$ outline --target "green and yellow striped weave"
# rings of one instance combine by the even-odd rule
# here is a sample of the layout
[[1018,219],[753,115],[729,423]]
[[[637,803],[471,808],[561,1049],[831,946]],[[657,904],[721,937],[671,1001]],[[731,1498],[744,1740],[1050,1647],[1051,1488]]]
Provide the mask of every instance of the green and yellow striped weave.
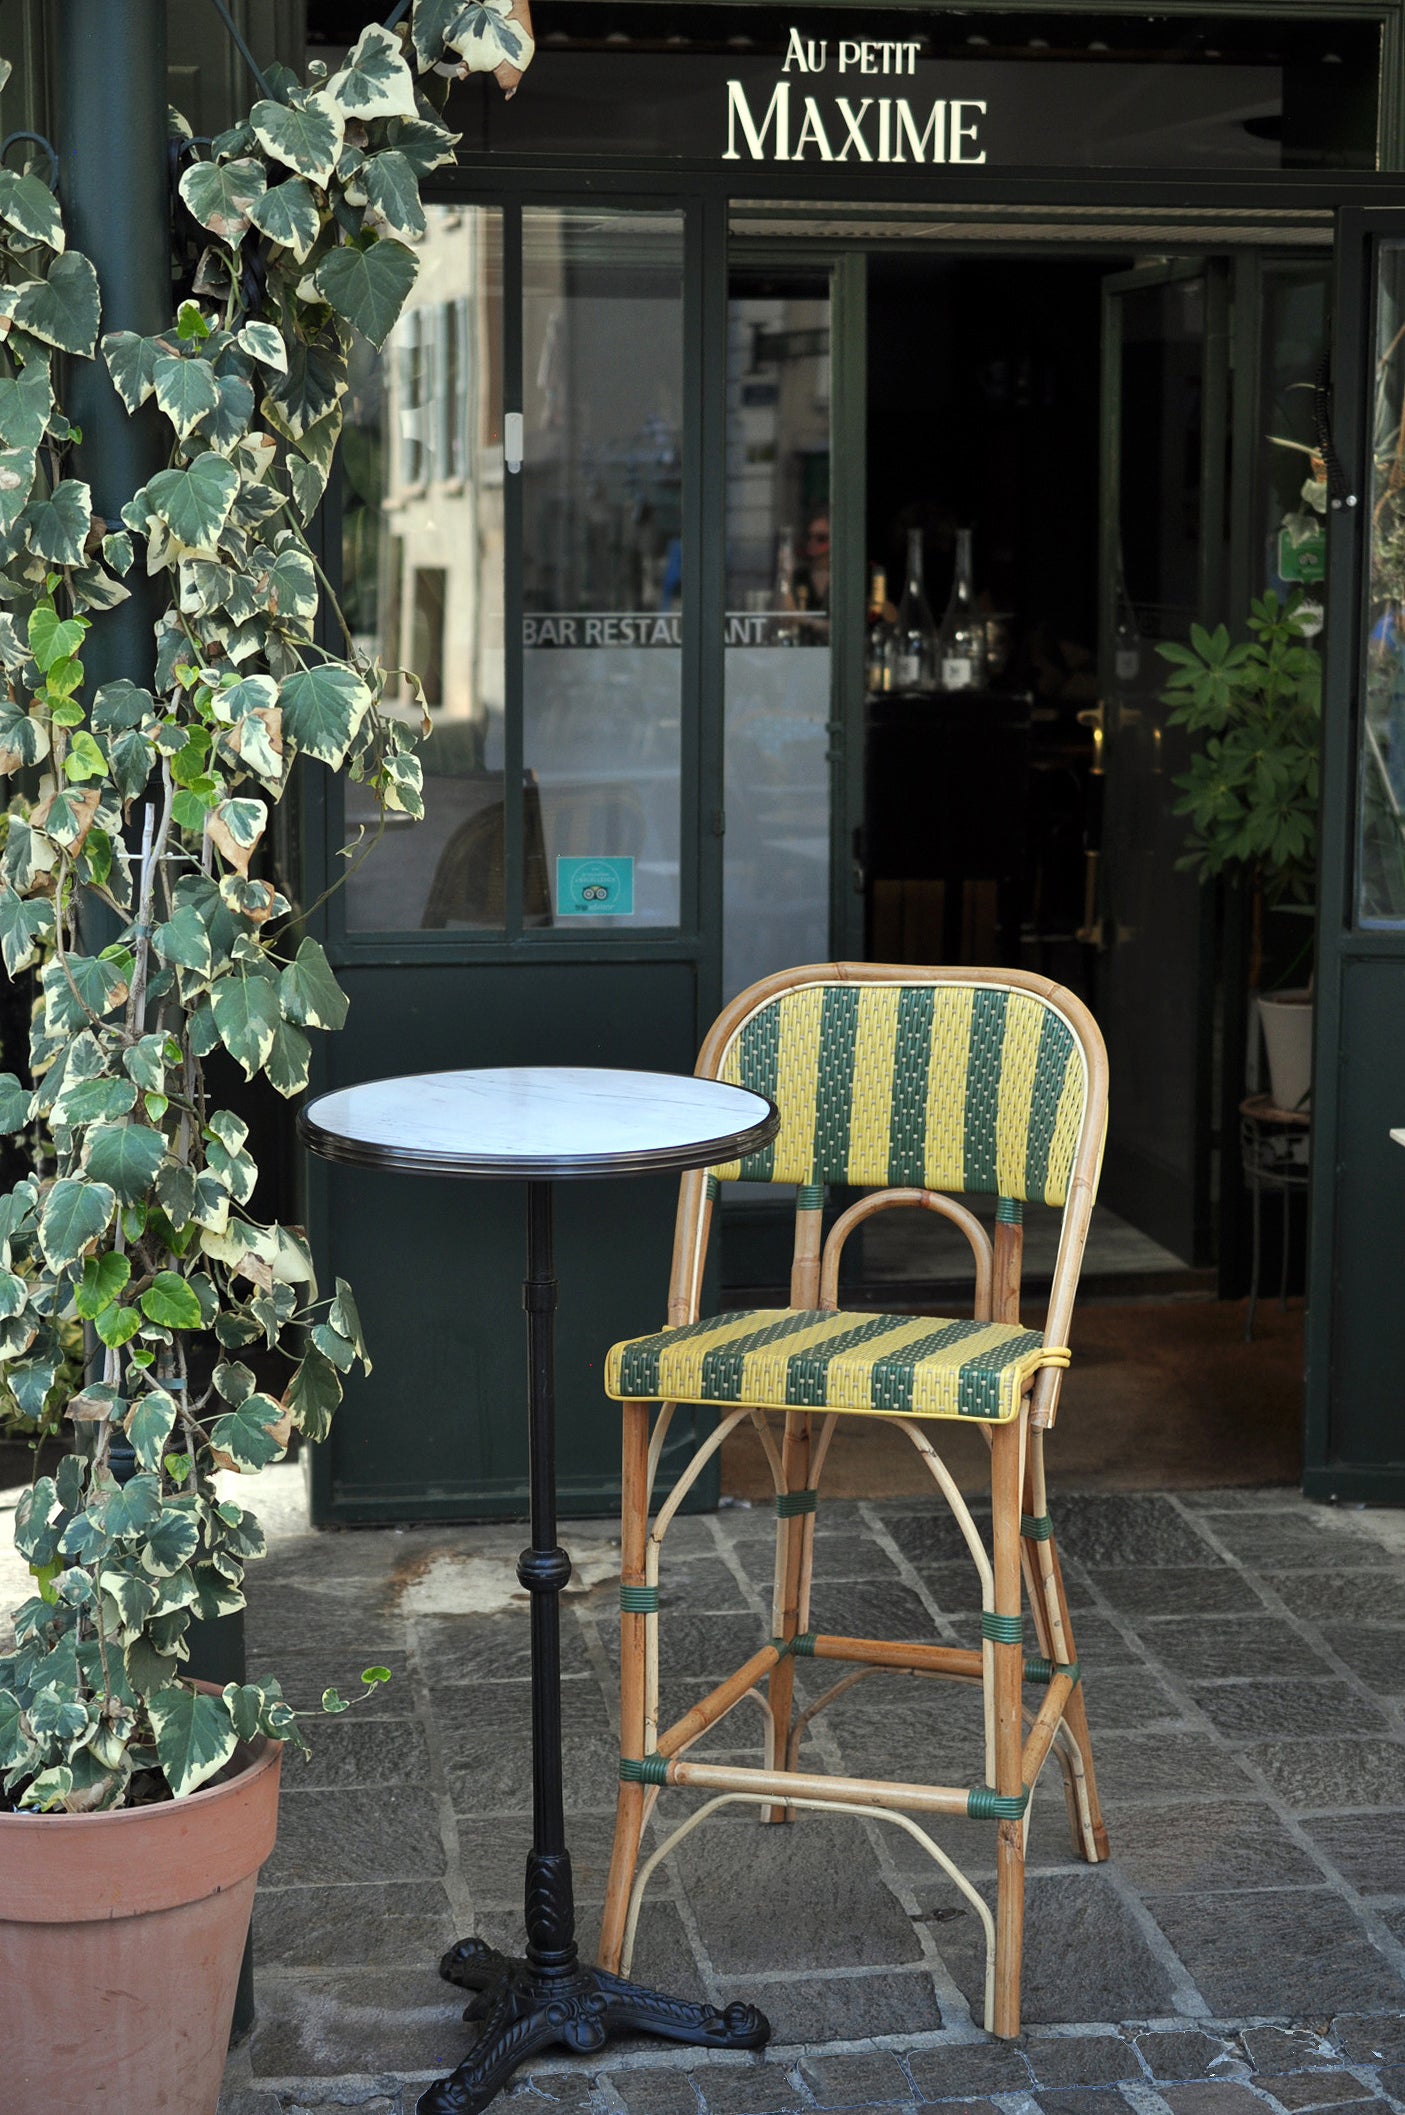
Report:
[[1017,1414],[1024,1386],[1042,1363],[1067,1363],[1067,1351],[1046,1350],[1042,1334],[1016,1325],[854,1312],[779,1309],[735,1312],[615,1345],[606,1362],[606,1393],[617,1400],[661,1400],[732,1406],[1005,1421]]
[[968,985],[893,984],[810,985],[778,994],[743,1022],[724,1054],[720,1078],[770,1096],[782,1111],[780,1133],[763,1151],[712,1171],[721,1179],[803,1184],[846,1183],[859,1186],[913,1186],[954,1193],[982,1193],[1058,1206],[1064,1204],[1085,1103],[1086,1083],[1082,1053],[1068,1024],[1052,1005],[1031,993]]

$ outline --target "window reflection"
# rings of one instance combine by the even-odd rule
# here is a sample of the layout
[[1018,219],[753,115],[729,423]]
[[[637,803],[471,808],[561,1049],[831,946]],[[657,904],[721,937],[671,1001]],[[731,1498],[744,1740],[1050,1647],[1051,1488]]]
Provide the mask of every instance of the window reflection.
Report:
[[1405,926],[1405,245],[1387,241],[1378,252],[1376,379],[1373,429],[1365,705],[1360,770],[1360,921],[1367,925]]
[[[386,707],[417,723],[420,709],[402,670],[411,668],[421,680],[434,729],[423,749],[426,816],[421,824],[391,817],[385,837],[351,874],[346,890],[346,922],[352,931],[400,931],[425,927],[500,930],[504,920],[503,722],[504,704],[501,216],[496,209],[428,207],[419,278],[383,356],[358,345],[347,412],[343,557],[345,607],[360,642],[393,669]],[[354,784],[347,789],[347,836],[375,827],[374,806]]]
[[524,808],[525,862],[546,884],[534,904],[529,888],[523,920],[586,932],[679,923],[680,765],[682,626],[683,223],[681,215],[541,209],[524,211],[523,752],[529,780]]
[[823,957],[829,948],[829,779],[826,726],[830,716],[830,302],[827,276],[796,281],[734,280],[728,318],[727,583],[725,706],[724,992],[729,997],[770,971]]

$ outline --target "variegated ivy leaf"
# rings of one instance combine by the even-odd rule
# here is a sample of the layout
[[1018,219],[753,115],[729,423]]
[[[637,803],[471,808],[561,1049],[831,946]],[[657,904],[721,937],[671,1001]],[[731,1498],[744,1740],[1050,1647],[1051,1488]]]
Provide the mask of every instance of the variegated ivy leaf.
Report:
[[222,164],[193,162],[181,177],[179,188],[181,197],[197,221],[231,246],[237,248],[249,230],[251,209],[267,188],[263,165],[252,159],[242,159]]
[[83,1164],[89,1176],[111,1187],[124,1204],[138,1204],[148,1192],[167,1153],[167,1142],[161,1133],[137,1122],[125,1122],[95,1125],[88,1130],[84,1143]]
[[237,342],[252,359],[279,372],[287,372],[287,353],[281,332],[274,325],[261,321],[250,321],[237,333]]
[[241,375],[223,375],[217,378],[218,401],[213,411],[204,421],[201,428],[202,435],[220,452],[227,454],[245,437],[254,408],[254,393],[252,387]]
[[143,504],[166,528],[177,555],[213,555],[239,488],[239,475],[225,459],[210,452],[200,456],[187,468],[172,468],[156,474],[132,504],[136,508]]
[[42,440],[53,408],[52,386],[45,358],[36,356],[30,359],[13,378],[0,378],[0,440],[7,448],[35,450]]
[[426,230],[426,221],[420,201],[418,179],[410,163],[403,154],[393,148],[367,159],[359,175],[359,182],[371,207],[390,232],[412,239],[422,237]]
[[283,627],[307,635],[318,606],[318,592],[311,558],[289,532],[280,540],[270,567],[259,583],[259,593]]
[[338,1031],[344,1024],[348,1009],[348,1000],[337,983],[321,944],[311,937],[305,937],[294,960],[283,968],[280,979],[280,994],[284,1018],[299,1025]]
[[34,552],[58,565],[77,566],[83,563],[85,542],[92,525],[92,502],[90,487],[79,479],[64,479],[45,497],[30,501],[19,521]]
[[95,271],[89,260],[78,253],[63,252],[50,266],[47,278],[24,285],[13,307],[13,322],[44,343],[74,355],[92,356],[99,323],[99,295]]
[[65,247],[65,234],[57,201],[44,183],[32,174],[17,172],[7,167],[0,167],[0,218],[34,242],[42,243],[55,252],[62,252]]
[[351,668],[334,662],[296,672],[285,679],[280,689],[284,733],[298,750],[339,769],[371,703],[371,692]]
[[326,468],[300,457],[290,457],[287,467],[294,503],[303,522],[309,521],[320,504],[326,488],[328,473]]
[[286,1097],[302,1093],[308,1084],[312,1046],[307,1036],[298,1028],[281,1020],[275,1031],[273,1043],[265,1068],[270,1082],[279,1093]]
[[103,336],[101,347],[112,381],[129,412],[133,412],[153,394],[155,385],[155,363],[164,350],[161,340],[128,331],[119,331]]
[[246,798],[232,798],[220,802],[206,820],[206,829],[213,844],[228,864],[241,874],[246,874],[252,853],[262,836],[267,822],[267,809],[263,802]]
[[219,397],[215,374],[208,360],[198,354],[187,356],[163,354],[154,362],[153,377],[158,405],[183,440],[218,405]]
[[210,1430],[210,1442],[217,1453],[228,1456],[230,1463],[242,1473],[256,1472],[281,1458],[286,1450],[290,1421],[284,1407],[266,1395],[256,1393],[249,1396],[234,1409],[216,1419]]
[[282,1020],[276,973],[268,962],[256,965],[236,963],[214,983],[211,1000],[214,1026],[219,1039],[249,1078],[263,1067],[272,1049],[276,1025]]
[[272,241],[289,249],[299,265],[307,258],[321,230],[321,214],[309,184],[302,177],[293,177],[266,192],[251,211],[252,222]]
[[467,72],[494,71],[504,63],[520,74],[530,64],[534,51],[534,41],[523,22],[512,19],[511,0],[471,0],[445,37],[446,44],[459,55]]
[[438,168],[454,162],[454,150],[459,137],[446,127],[422,116],[394,123],[390,128],[390,144],[406,159],[417,176],[423,178]]
[[0,451],[0,535],[8,537],[20,520],[33,488],[36,470],[36,460],[34,447],[7,447]]
[[334,410],[348,386],[345,358],[339,346],[322,341],[314,344],[298,340],[289,346],[286,371],[269,390],[263,406],[272,423],[294,441],[300,441],[304,434]]
[[367,25],[347,59],[346,65],[329,79],[326,92],[346,116],[368,118],[410,118],[418,115],[414,80],[403,57],[399,39],[377,23]]
[[188,1796],[231,1759],[237,1743],[231,1716],[223,1698],[213,1698],[179,1682],[152,1693],[147,1700],[162,1770],[176,1799]]
[[312,278],[327,302],[378,349],[385,345],[418,274],[418,259],[410,249],[395,240],[361,236],[335,250],[322,260]]
[[40,721],[21,711],[7,699],[0,698],[0,773],[12,773],[39,763],[49,753],[50,739],[48,728]]
[[455,25],[466,11],[465,0],[416,0],[412,13],[412,39],[421,72],[428,71],[443,59],[446,44]]
[[325,186],[330,180],[343,139],[346,112],[324,90],[306,97],[294,106],[271,100],[256,102],[249,118],[259,143],[272,159]]
[[56,1183],[46,1199],[40,1221],[40,1244],[47,1262],[57,1271],[73,1264],[102,1236],[110,1222],[117,1203],[114,1191],[105,1184],[86,1178],[66,1178]]
[[126,1416],[125,1429],[142,1468],[154,1474],[158,1471],[176,1419],[176,1404],[171,1395],[157,1386],[141,1396]]

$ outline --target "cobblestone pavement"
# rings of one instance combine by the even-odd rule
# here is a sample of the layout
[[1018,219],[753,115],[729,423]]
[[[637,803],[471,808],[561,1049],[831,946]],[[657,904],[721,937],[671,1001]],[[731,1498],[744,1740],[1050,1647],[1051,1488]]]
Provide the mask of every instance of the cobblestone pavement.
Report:
[[[660,1867],[642,1918],[635,1972],[680,1994],[754,1997],[772,2017],[773,2046],[761,2057],[711,2056],[642,2042],[613,2045],[598,2059],[543,2059],[503,2099],[523,2115],[541,2103],[603,2115],[783,2115],[783,2111],[958,2105],[985,2115],[1248,2115],[1405,2103],[1405,1522],[1308,1505],[1290,1491],[1066,1498],[1055,1504],[1114,1859],[1095,1869],[1072,1858],[1057,1775],[1035,1793],[1021,2042],[1001,2045],[972,2025],[981,1972],[980,1926],[949,1881],[899,1828],[830,1815],[763,1830],[745,1808],[710,1818]],[[364,1706],[314,1727],[314,1762],[286,1765],[280,1832],[255,1913],[259,2021],[231,2062],[219,2115],[310,2115],[347,2107],[398,2115],[469,2046],[455,1994],[435,1974],[441,1947],[472,1928],[507,1946],[520,1941],[520,1877],[529,1835],[527,1621],[511,1570],[521,1528],[281,1535],[250,1578],[249,1656],[301,1702],[381,1661],[395,1677]],[[974,1642],[971,1570],[943,1508],[908,1500],[821,1507],[814,1628]],[[563,1605],[567,1787],[582,1938],[595,1939],[611,1835],[617,1614],[610,1524],[586,1521],[565,1531],[583,1585]],[[770,1514],[734,1508],[677,1523],[666,1551],[661,1624],[665,1714],[745,1657],[769,1630]],[[979,1698],[956,1686],[879,1675],[815,1722],[813,1757],[828,1768],[959,1784],[979,1778]],[[937,1824],[980,1885],[992,1875],[993,1825]],[[714,1732],[709,1754],[760,1734],[740,1711]],[[675,1790],[659,1802],[671,1828],[691,1795]]]

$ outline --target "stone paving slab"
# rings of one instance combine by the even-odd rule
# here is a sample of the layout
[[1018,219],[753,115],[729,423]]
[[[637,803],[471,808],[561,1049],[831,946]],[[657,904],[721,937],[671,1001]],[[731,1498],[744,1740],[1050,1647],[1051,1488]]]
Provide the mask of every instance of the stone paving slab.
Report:
[[[983,1944],[971,1905],[897,1826],[815,1814],[765,1830],[742,1808],[702,1822],[660,1866],[641,1915],[636,1970],[683,1995],[757,2000],[773,2019],[773,2047],[759,2056],[708,2055],[635,2039],[592,2059],[541,2058],[501,2100],[507,2115],[791,2115],[791,2111],[956,2109],[974,2115],[1332,2115],[1405,2104],[1405,1539],[1286,1491],[1070,1497],[1055,1505],[1114,1860],[1092,1870],[1073,1857],[1053,1766],[1032,1802],[1023,2036],[1010,2046],[980,2032]],[[314,1763],[288,1762],[278,1848],[264,1874],[255,1921],[259,2024],[230,2062],[220,2115],[409,2115],[424,2085],[468,2050],[461,1995],[437,1979],[438,1953],[469,1929],[506,1948],[520,1944],[519,1871],[530,1828],[528,1622],[511,1570],[522,1530],[493,1528],[280,1535],[250,1578],[250,1654],[301,1702],[379,1662],[394,1678],[344,1718],[314,1728]],[[910,1500],[829,1504],[818,1523],[814,1627],[970,1641],[978,1634],[973,1570],[957,1531],[937,1506]],[[773,1519],[760,1507],[677,1522],[662,1579],[662,1717],[671,1718],[768,1632]],[[602,1582],[563,1603],[565,1766],[583,1944],[594,1946],[612,1830],[618,1649],[613,1589]],[[979,1695],[945,1685],[879,1675],[816,1718],[803,1753],[811,1766],[961,1784],[983,1776]],[[929,1830],[991,1897],[993,1829],[944,1820]],[[743,1705],[700,1752],[757,1755],[762,1716]],[[700,1795],[664,1792],[645,1847],[701,1805]],[[822,1664],[799,1664],[798,1691],[813,1702],[830,1680]],[[601,1577],[608,1522],[580,1528]]]

